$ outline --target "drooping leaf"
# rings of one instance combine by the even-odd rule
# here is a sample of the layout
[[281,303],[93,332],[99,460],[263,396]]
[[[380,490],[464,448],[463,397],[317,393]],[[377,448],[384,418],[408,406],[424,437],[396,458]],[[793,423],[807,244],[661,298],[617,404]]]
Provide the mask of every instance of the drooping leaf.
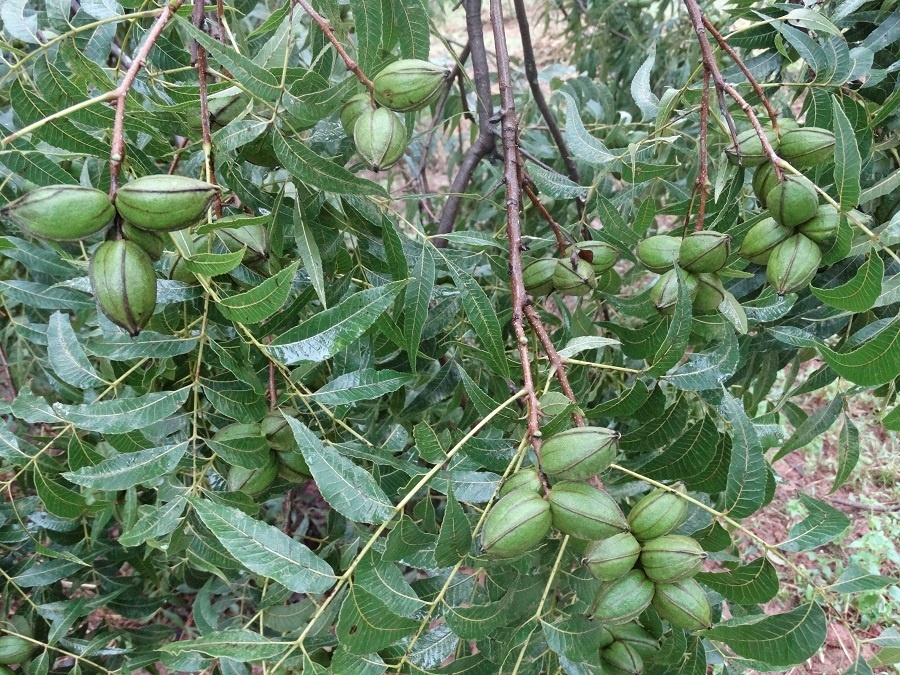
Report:
[[356,522],[373,523],[383,522],[394,514],[391,502],[375,481],[371,474],[342,456],[335,450],[325,445],[299,420],[287,417],[295,438],[322,495],[330,506],[346,517]]
[[792,528],[787,539],[778,546],[787,551],[801,551],[816,548],[832,541],[846,530],[850,525],[850,520],[844,513],[825,503],[801,493],[800,498],[801,502],[808,512],[807,517]]
[[397,390],[413,380],[414,376],[408,373],[401,373],[391,370],[379,370],[366,369],[348,373],[334,379],[313,394],[313,398],[326,405],[347,405],[360,401],[375,399]]
[[818,346],[823,358],[840,376],[857,384],[867,386],[875,386],[886,383],[900,375],[900,318],[897,318],[862,346],[852,351],[838,353],[823,345]]
[[336,579],[331,567],[302,544],[287,536],[277,528],[252,518],[239,509],[196,497],[189,497],[188,501],[203,522],[216,537],[226,550],[251,571],[277,582],[297,593],[322,593],[333,585]]
[[311,230],[307,223],[299,200],[295,200],[295,207],[293,213],[294,234],[300,256],[306,270],[323,308],[327,308],[324,275],[321,257],[318,246]]
[[388,308],[407,282],[395,282],[358,292],[345,299],[339,304],[321,312],[276,338],[265,350],[274,358],[288,366],[306,361],[320,362],[335,355],[355,341],[373,325],[378,317]]
[[835,137],[835,165],[834,176],[842,210],[846,211],[853,208],[858,204],[860,196],[860,178],[862,163],[856,137],[853,129],[842,106],[836,97],[832,97],[834,129]]
[[884,274],[884,263],[874,250],[860,268],[854,278],[842,285],[832,288],[818,288],[811,285],[810,289],[815,296],[830,306],[835,308],[858,313],[872,308],[882,291],[882,281]]
[[254,324],[264,320],[280,309],[287,299],[291,288],[291,283],[299,263],[295,262],[258,286],[242,293],[223,298],[217,303],[220,310],[226,317],[242,324]]
[[83,486],[102,490],[123,490],[138,484],[158,482],[162,477],[172,472],[187,450],[188,442],[128,453],[123,453],[102,461],[95,465],[82,467],[76,471],[62,474],[66,479]]
[[360,654],[374,653],[392,644],[403,637],[412,633],[418,625],[418,621],[394,614],[376,597],[361,588],[351,587],[350,592],[345,596],[337,623],[336,632],[341,645],[353,653]]
[[82,429],[104,433],[121,433],[150,426],[177,412],[184,403],[189,392],[189,388],[183,388],[168,392],[151,393],[131,398],[124,398],[79,405],[54,404],[53,409],[62,419]]
[[739,620],[726,621],[702,633],[708,639],[724,643],[738,655],[775,667],[787,669],[801,664],[818,651],[825,639],[826,627],[825,613],[813,602],[784,613],[772,615],[761,618],[753,617],[749,621]]
[[190,640],[182,640],[162,646],[162,650],[170,654],[177,655],[192,652],[199,652],[217,658],[231,658],[241,662],[265,661],[276,662],[283,653],[290,647],[290,643],[285,641],[274,641],[252,631],[239,629],[228,629]]
[[755,604],[765,604],[775,597],[779,588],[778,576],[774,567],[764,556],[725,572],[700,572],[695,579],[720,594],[728,600],[740,604],[750,605]]
[[64,381],[76,387],[82,388],[97,387],[105,385],[105,381],[99,375],[88,359],[83,348],[78,340],[67,315],[56,312],[50,318],[47,331],[48,348],[47,355],[51,366],[56,374]]
[[508,377],[509,373],[500,324],[493,306],[487,295],[473,277],[448,262],[448,267],[461,296],[466,315],[485,349],[491,365],[501,376]]

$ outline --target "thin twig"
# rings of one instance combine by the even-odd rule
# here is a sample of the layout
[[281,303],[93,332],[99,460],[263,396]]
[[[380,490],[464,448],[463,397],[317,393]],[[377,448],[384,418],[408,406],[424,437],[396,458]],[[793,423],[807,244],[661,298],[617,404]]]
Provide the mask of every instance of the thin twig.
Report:
[[520,211],[522,203],[518,147],[518,129],[509,57],[502,11],[502,0],[490,0],[490,19],[493,30],[498,68],[498,79],[501,103],[501,124],[504,155],[504,174],[507,196],[507,232],[509,243],[509,266],[511,287],[512,319],[523,374],[524,388],[526,392],[528,435],[540,461],[540,450],[539,401],[534,387],[528,345],[529,341],[524,329],[526,308],[528,297],[524,287],[522,269],[522,241]]
[[875,512],[893,512],[900,511],[900,504],[888,505],[879,505],[875,504],[871,505],[867,504],[863,504],[839,498],[831,498],[830,501],[851,508],[862,510],[867,510]]
[[706,16],[703,17],[704,25],[707,30],[743,73],[766,109],[768,115],[771,121],[773,127],[777,132],[778,126],[778,115],[771,103],[764,93],[762,89],[743,61],[725,39],[712,24]]
[[[578,404],[575,395],[567,376],[564,360],[560,356],[552,342],[546,329],[533,305],[527,304],[524,309],[528,321],[539,340],[563,392],[572,402]],[[573,420],[577,426],[584,426],[584,420],[580,414],[573,413]]]
[[[195,56],[194,64],[197,70],[199,82],[200,114],[202,141],[202,145],[205,157],[206,175],[207,182],[213,185],[217,184],[215,173],[214,153],[212,144],[208,100],[207,73],[208,63],[206,49],[195,40],[192,43],[192,50]],[[205,0],[194,0],[192,19],[196,29],[206,33]],[[220,191],[216,190],[213,203],[217,218],[222,218],[222,204]]]
[[0,344],[0,364],[5,372],[8,383],[8,388],[12,393],[14,398],[18,395],[18,391],[17,391],[10,366],[2,344]]
[[295,0],[319,27],[327,39],[331,42],[335,49],[344,61],[348,69],[355,74],[359,80],[370,92],[374,92],[374,84],[363,72],[359,66],[350,56],[335,36],[328,20],[316,11],[307,0]]
[[176,137],[176,140],[178,149],[171,163],[167,172],[170,175],[174,174],[181,160],[184,150],[190,142],[190,139],[186,137]]
[[580,184],[580,175],[576,164],[569,151],[566,143],[555,118],[548,105],[538,80],[538,71],[535,60],[534,52],[524,0],[514,0],[514,6],[523,48],[523,58],[526,76],[536,105],[547,125],[549,131],[567,168],[568,177],[576,184]]
[[[704,70],[703,85],[700,114],[699,161],[698,173],[694,189],[699,192],[699,203],[694,231],[703,231],[704,219],[709,188],[708,167],[708,130],[710,74],[708,70]],[[686,217],[690,218],[690,208]],[[687,221],[685,229],[687,232]]]
[[759,138],[764,152],[773,166],[777,179],[781,180],[783,173],[776,153],[751,106],[731,85],[726,82],[717,65],[707,35],[703,13],[696,0],[683,0],[699,43],[704,69],[710,74],[717,92],[718,98],[731,133],[734,146],[738,150],[737,136],[733,121],[725,106],[723,93],[732,98],[738,105],[748,118]]
[[181,6],[185,0],[174,0],[165,6],[149,30],[138,52],[134,55],[132,65],[127,71],[122,81],[113,93],[116,101],[116,107],[110,155],[110,196],[111,200],[115,198],[120,182],[121,167],[125,154],[124,123],[127,95],[140,69],[160,35],[170,19]]
[[557,245],[560,255],[565,255],[568,247],[568,243],[559,224],[553,218],[546,208],[532,189],[527,184],[524,188],[526,194],[537,209],[550,225],[553,231],[557,241]]
[[[446,234],[453,231],[463,195],[479,163],[495,151],[495,140],[492,128],[493,104],[481,16],[482,0],[464,0],[467,29],[471,54],[474,79],[476,90],[479,134],[462,161],[449,189],[449,195],[442,211],[437,230],[437,234]],[[433,242],[436,247],[441,248],[447,246],[447,239],[437,237]]]

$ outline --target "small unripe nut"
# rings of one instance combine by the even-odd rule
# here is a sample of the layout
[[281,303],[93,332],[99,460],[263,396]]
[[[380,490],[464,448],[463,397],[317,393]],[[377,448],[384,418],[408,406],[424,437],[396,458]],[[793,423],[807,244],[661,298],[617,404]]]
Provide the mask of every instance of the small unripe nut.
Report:
[[692,301],[693,310],[697,313],[706,313],[716,311],[725,297],[725,292],[724,287],[718,275],[714,273],[712,274],[697,274],[697,291]]
[[369,93],[363,93],[351,97],[343,106],[341,110],[340,117],[341,124],[348,137],[353,137],[356,123],[362,114],[373,109]]
[[631,622],[624,624],[611,626],[607,629],[612,634],[616,641],[624,642],[630,644],[641,657],[646,659],[651,657],[659,650],[659,641],[637,623],[635,622]]
[[152,262],[147,254],[139,245],[125,239],[104,242],[95,251],[90,260],[90,278],[92,289],[101,310],[113,323],[127,331],[132,337],[137,336],[151,318],[156,305],[157,289],[155,273]]
[[[762,143],[755,129],[751,128],[738,135],[738,150],[736,151],[733,145],[726,146],[726,154],[731,163],[745,167],[754,167],[764,163],[767,159]],[[778,136],[774,130],[768,129],[764,133],[775,151],[779,149]]]
[[561,532],[575,538],[591,540],[608,538],[627,529],[627,522],[617,503],[606,491],[586,483],[569,481],[564,481],[554,485],[548,496],[554,527]]
[[807,127],[790,130],[782,134],[779,154],[796,168],[805,168],[825,164],[832,161],[834,155],[835,137],[833,133],[826,129],[815,127]]
[[53,241],[75,241],[91,236],[106,227],[113,219],[115,212],[107,194],[96,189],[70,185],[59,185],[36,188],[32,190],[0,209],[0,214],[10,219],[23,230],[37,237]]
[[752,188],[755,195],[763,208],[766,208],[766,197],[769,191],[775,186],[777,179],[774,167],[771,162],[765,162],[756,168],[752,181]]
[[406,129],[398,116],[387,108],[379,108],[363,112],[356,122],[354,129],[354,141],[359,154],[370,169],[376,172],[387,169],[395,164],[403,155],[406,149],[408,141]]
[[776,183],[766,196],[766,203],[771,216],[782,226],[791,228],[796,227],[815,216],[818,208],[818,197],[813,183],[805,177],[796,175],[785,175],[781,181]]
[[639,242],[636,249],[636,253],[639,260],[648,270],[661,274],[672,269],[679,257],[681,242],[679,238],[667,235],[654,235]]
[[525,289],[530,293],[535,296],[547,294],[553,290],[553,276],[557,266],[557,259],[553,258],[542,258],[528,263],[523,269],[523,281]]
[[258,423],[234,423],[225,426],[220,429],[210,438],[206,442],[210,449],[230,464],[252,469],[259,468],[267,463],[269,448]]
[[406,112],[418,110],[426,106],[438,97],[448,81],[450,70],[423,60],[411,59],[403,59],[388,65],[373,78],[375,100],[380,104],[398,112]]
[[115,206],[121,216],[138,228],[156,231],[172,231],[186,228],[200,221],[206,213],[213,197],[219,191],[217,186],[188,177],[162,174],[145,176],[120,187],[116,195]]
[[[687,502],[678,495],[668,490],[659,488],[646,495],[637,502],[628,515],[627,519],[633,535],[640,541],[647,541],[670,533],[682,524],[687,516],[688,506]],[[682,484],[675,489],[682,494],[687,494]]]
[[632,570],[623,576],[613,581],[604,584],[599,590],[592,613],[593,618],[607,624],[623,624],[635,619],[649,606],[654,594],[654,585],[641,570]]
[[137,244],[145,251],[152,260],[159,260],[162,256],[165,249],[165,242],[160,234],[135,227],[131,223],[125,222],[122,226],[122,233],[124,238]]
[[232,466],[228,472],[227,483],[229,491],[239,491],[249,495],[256,495],[267,489],[274,481],[278,473],[278,464],[275,454],[270,452],[268,461],[264,467],[260,468],[249,469],[239,466]]
[[641,675],[644,669],[644,665],[642,657],[632,645],[628,643],[616,640],[607,647],[601,651],[601,658],[614,669],[614,673],[619,673],[631,675]]
[[35,649],[35,644],[23,638],[16,635],[4,635],[0,637],[0,664],[12,665],[13,664],[20,664],[26,661]]
[[584,480],[606,470],[615,458],[619,434],[606,428],[585,426],[575,428],[556,434],[544,442],[541,450],[542,468],[546,473],[560,478],[572,480]]
[[682,240],[679,255],[679,263],[682,268],[692,273],[714,273],[724,266],[730,251],[731,237],[727,234],[705,230],[690,233]]
[[838,230],[840,217],[838,211],[830,204],[824,204],[819,206],[815,215],[809,220],[801,224],[797,229],[799,233],[809,238],[818,244],[823,244],[836,235]]
[[674,627],[689,630],[698,630],[712,627],[712,609],[708,598],[702,587],[692,578],[671,584],[657,584],[652,603],[660,617],[666,620]]
[[613,536],[593,543],[586,551],[583,562],[594,577],[603,581],[610,581],[620,578],[630,571],[638,560],[641,550],[640,543],[628,532],[621,532]]
[[515,490],[523,489],[536,494],[542,489],[542,484],[540,476],[536,467],[527,467],[518,471],[507,479],[503,484],[499,492],[501,497]]
[[549,533],[551,525],[551,518],[549,504],[534,492],[524,489],[519,489],[506,494],[491,509],[485,522],[482,534],[482,549],[489,558],[514,558],[534,549]]
[[581,251],[590,251],[593,256],[592,263],[593,268],[596,275],[602,274],[609,270],[614,266],[618,259],[618,251],[614,246],[602,241],[582,241],[575,246]]
[[558,260],[552,278],[554,288],[562,294],[577,296],[588,295],[595,289],[597,282],[592,264],[578,257],[574,268],[570,259]]
[[782,295],[798,291],[806,287],[814,277],[822,258],[821,250],[816,243],[804,235],[796,234],[779,244],[772,252],[767,265],[766,276],[777,294]]
[[793,230],[778,224],[773,218],[769,217],[762,220],[755,225],[747,232],[739,250],[739,256],[759,265],[765,265],[768,261],[772,251],[776,246],[793,234]]
[[[674,311],[678,296],[677,276],[675,270],[670,270],[662,275],[650,289],[649,300],[661,313],[668,314]],[[697,275],[684,272],[683,277],[689,294],[692,298],[696,296],[698,289]]]
[[707,559],[707,554],[696,540],[687,536],[670,534],[645,542],[643,546],[640,559],[642,568],[647,576],[656,583],[673,583],[693,576],[702,569],[703,562]]

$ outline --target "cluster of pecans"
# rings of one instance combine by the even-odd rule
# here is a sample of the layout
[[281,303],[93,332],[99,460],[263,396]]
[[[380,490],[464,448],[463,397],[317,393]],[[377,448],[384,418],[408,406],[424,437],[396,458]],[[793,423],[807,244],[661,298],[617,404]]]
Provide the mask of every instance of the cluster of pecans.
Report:
[[259,423],[235,423],[222,427],[206,443],[227,466],[222,470],[229,492],[241,492],[253,496],[264,492],[280,477],[291,483],[300,483],[311,477],[308,466],[302,454],[285,415],[296,416],[298,411],[292,408],[270,411]]
[[725,264],[730,251],[731,236],[708,229],[687,234],[683,239],[668,235],[654,235],[639,242],[636,251],[637,257],[648,269],[661,275],[650,291],[650,300],[660,312],[667,313],[673,311],[678,295],[677,277],[674,267],[677,263],[685,272],[684,280],[691,298],[694,311],[700,313],[715,311],[725,297],[725,290],[718,272]]
[[[588,616],[601,624],[600,656],[611,668],[630,673],[642,673],[644,660],[657,650],[657,641],[636,620],[651,604],[657,614],[678,629],[697,630],[711,626],[712,608],[703,588],[693,579],[707,557],[699,543],[691,537],[671,533],[683,523],[687,514],[687,502],[676,492],[660,488],[639,499],[626,517],[615,500],[604,490],[586,481],[609,468],[616,456],[618,434],[602,427],[581,427],[558,433],[544,442],[541,453],[541,470],[554,481],[546,493],[537,467],[524,468],[513,475],[502,486],[499,499],[487,516],[482,534],[482,550],[487,557],[498,560],[512,560],[534,550],[554,530],[584,543],[583,563],[591,575],[602,582]],[[675,490],[684,494],[683,485]]]
[[621,279],[613,268],[618,259],[618,250],[604,241],[581,241],[568,250],[562,258],[546,257],[530,261],[523,269],[523,281],[525,289],[532,295],[545,295],[555,290],[564,295],[578,296],[589,295],[595,291],[606,292],[615,292],[621,284]]
[[370,169],[376,172],[389,168],[401,158],[409,142],[409,135],[402,120],[396,113],[412,112],[422,109],[438,98],[447,85],[450,71],[427,61],[412,59],[403,59],[390,64],[380,71],[373,79],[374,92],[358,94],[350,98],[341,109],[340,119],[345,133],[353,139],[358,153]]
[[[760,205],[767,209],[768,216],[749,229],[739,250],[741,256],[753,263],[765,266],[767,279],[779,296],[804,289],[815,275],[822,261],[823,252],[830,248],[838,232],[840,214],[831,204],[820,204],[814,184],[803,175],[785,174],[779,182],[772,163],[758,156],[762,148],[758,136],[749,137],[745,134],[741,136],[740,155],[735,155],[735,161],[745,167],[756,166],[751,186]],[[771,130],[766,133],[775,151],[795,168],[807,169],[833,161],[835,140],[834,134],[828,130],[814,127],[801,128],[792,120],[783,120],[779,127],[780,135]]]
[[163,255],[164,242],[159,233],[181,230],[195,224],[204,217],[218,188],[208,183],[183,176],[151,175],[133,181],[121,187],[112,203],[104,192],[93,188],[69,185],[48,186],[32,190],[3,208],[2,213],[27,233],[50,241],[75,241],[87,238],[109,227],[107,239],[94,250],[90,263],[91,286],[100,308],[113,323],[135,336],[146,326],[156,308],[157,288],[153,260]]

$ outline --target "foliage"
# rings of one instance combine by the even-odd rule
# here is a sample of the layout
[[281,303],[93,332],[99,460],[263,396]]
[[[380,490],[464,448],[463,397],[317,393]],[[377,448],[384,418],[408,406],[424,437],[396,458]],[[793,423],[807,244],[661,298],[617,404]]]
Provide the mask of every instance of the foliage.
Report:
[[[404,0],[233,2],[206,14],[174,4],[2,0],[0,192],[7,203],[42,185],[82,185],[116,194],[120,184],[167,171],[221,186],[221,196],[199,224],[166,233],[157,271],[156,312],[133,339],[97,309],[88,264],[103,234],[77,242],[41,240],[4,219],[1,241],[2,371],[12,394],[0,407],[0,587],[1,633],[23,639],[29,662],[14,672],[134,672],[158,666],[184,672],[423,673],[604,673],[603,624],[586,618],[607,590],[580,562],[589,543],[555,530],[517,559],[494,559],[481,548],[481,535],[504,482],[523,467],[539,466],[541,441],[586,422],[618,433],[615,461],[591,484],[604,487],[625,513],[655,488],[690,505],[678,532],[698,539],[709,558],[697,579],[714,607],[711,629],[675,629],[650,605],[638,619],[660,648],[644,659],[647,673],[784,672],[816,655],[848,599],[895,583],[862,551],[841,574],[809,572],[800,562],[845,534],[851,520],[826,499],[800,495],[803,516],[784,541],[768,541],[742,522],[772,502],[778,478],[774,463],[838,429],[834,488],[852,483],[861,445],[847,402],[871,395],[884,428],[900,429],[900,189],[897,147],[900,16],[891,0],[827,2],[815,8],[741,0],[704,9],[767,96],[764,102],[734,60],[713,45],[722,76],[748,103],[746,109],[712,83],[706,91],[696,31],[680,2],[580,0],[540,7],[548,27],[564,34],[572,69],[547,68],[553,95],[531,87],[514,59],[486,59],[479,27],[488,15],[496,38],[516,29],[497,13],[507,3],[464,0],[462,9]],[[764,270],[737,255],[746,231],[766,217],[751,185],[753,171],[729,161],[725,151],[769,101],[777,115],[834,133],[834,161],[800,168],[841,218],[811,285],[777,296]],[[424,109],[398,116],[410,139],[404,158],[389,172],[369,172],[340,121],[341,106],[395,59],[428,59],[464,75]],[[731,237],[723,267],[699,273],[725,285],[711,312],[692,307],[689,270],[674,267],[665,314],[650,303],[652,275],[633,252],[640,240],[661,232],[679,238],[704,227]],[[525,300],[521,267],[544,256],[571,265],[583,238],[614,246],[617,266],[602,271],[592,253],[568,290]],[[847,673],[900,661],[896,630],[871,639],[855,633]],[[453,48],[440,27],[463,11],[470,13],[467,50],[475,69],[438,53]],[[444,158],[462,189],[437,192],[433,156]],[[812,413],[797,405],[798,397],[824,389],[829,397]],[[788,578],[785,610],[763,612]],[[866,620],[886,614],[861,605]]]

